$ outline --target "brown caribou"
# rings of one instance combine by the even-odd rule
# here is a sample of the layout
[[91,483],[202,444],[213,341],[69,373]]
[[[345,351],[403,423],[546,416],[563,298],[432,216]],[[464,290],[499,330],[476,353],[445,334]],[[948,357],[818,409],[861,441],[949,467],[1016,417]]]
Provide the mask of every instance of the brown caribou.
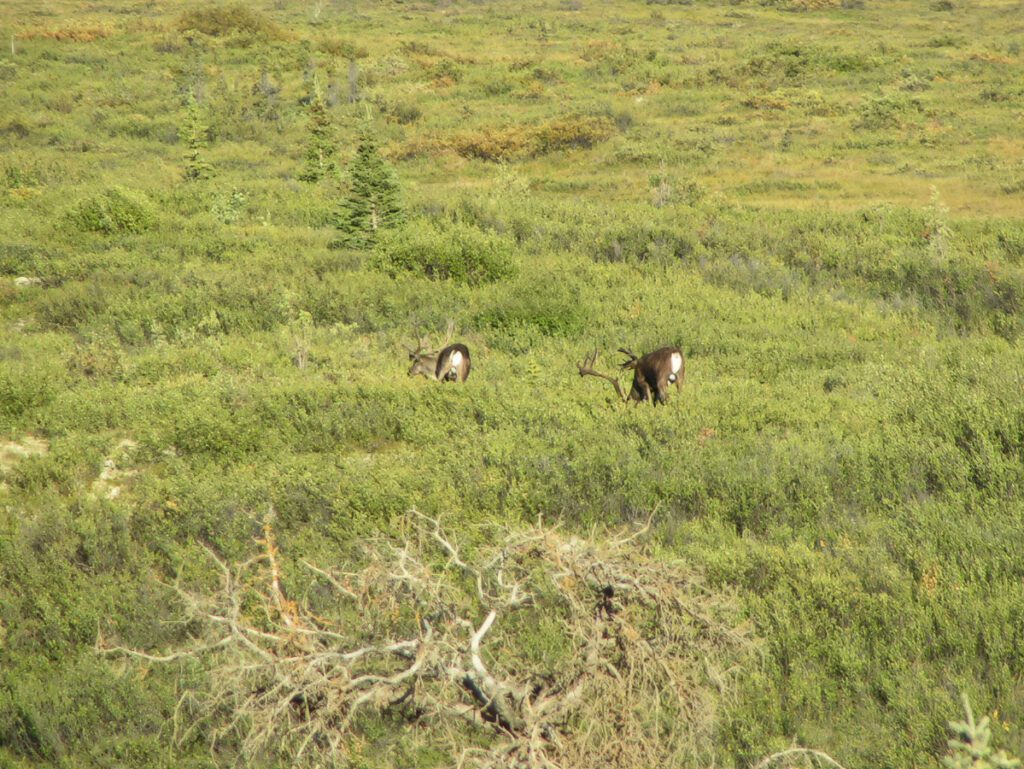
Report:
[[685,358],[680,348],[671,346],[658,349],[639,358],[625,347],[618,350],[628,357],[619,367],[624,370],[633,370],[634,374],[632,385],[628,394],[624,392],[617,377],[596,371],[593,367],[597,358],[597,350],[585,357],[583,362],[577,366],[580,376],[590,375],[606,379],[612,383],[620,399],[624,402],[631,400],[637,403],[650,401],[655,405],[668,403],[667,389],[673,384],[680,392],[685,374]]
[[446,337],[439,352],[426,351],[427,342],[426,338],[421,338],[416,349],[409,349],[410,366],[408,376],[422,375],[429,379],[445,382],[465,382],[470,372],[471,364],[470,354],[466,345],[459,343],[449,344],[454,331],[454,322],[449,322]]

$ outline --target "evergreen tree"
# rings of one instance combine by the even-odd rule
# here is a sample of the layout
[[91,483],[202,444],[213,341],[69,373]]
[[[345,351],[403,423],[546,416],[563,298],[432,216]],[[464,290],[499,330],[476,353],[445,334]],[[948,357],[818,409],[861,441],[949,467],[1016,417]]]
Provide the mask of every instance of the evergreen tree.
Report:
[[342,201],[337,224],[341,234],[339,240],[342,245],[357,248],[367,248],[375,242],[378,231],[399,224],[403,218],[399,197],[399,186],[396,174],[380,153],[377,141],[368,124],[362,132],[356,155],[349,167],[349,191],[346,199]]
[[335,172],[337,168],[334,160],[335,144],[333,137],[333,128],[320,87],[318,79],[313,79],[313,92],[308,105],[309,115],[309,139],[305,156],[305,170],[298,176],[301,180],[315,182]]
[[186,146],[186,150],[183,156],[185,163],[185,179],[191,181],[195,181],[210,176],[211,167],[202,157],[202,151],[207,145],[207,137],[209,129],[205,124],[203,120],[202,112],[195,97],[194,91],[190,90],[188,96],[186,116],[179,133]]

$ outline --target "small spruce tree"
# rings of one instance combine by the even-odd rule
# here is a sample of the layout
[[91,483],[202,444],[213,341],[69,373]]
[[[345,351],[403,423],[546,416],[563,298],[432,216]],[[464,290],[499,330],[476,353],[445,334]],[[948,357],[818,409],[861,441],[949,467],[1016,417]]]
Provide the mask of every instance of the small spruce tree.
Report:
[[1019,769],[1021,762],[1016,758],[1007,754],[1002,750],[996,751],[991,744],[992,737],[989,717],[984,717],[976,723],[968,698],[963,694],[962,699],[966,716],[965,721],[951,721],[948,725],[957,737],[947,742],[950,749],[949,755],[943,758],[943,765],[949,769]]
[[318,79],[314,77],[312,94],[308,105],[309,117],[309,137],[305,157],[305,168],[299,177],[302,181],[316,182],[336,172],[337,168],[334,159],[335,150],[334,133]]
[[196,181],[211,176],[211,166],[202,158],[202,151],[207,145],[208,126],[204,122],[202,112],[195,97],[194,91],[190,90],[188,96],[186,116],[179,133],[187,148],[183,156],[185,164],[185,178],[189,181]]
[[380,153],[377,140],[368,123],[362,131],[356,155],[349,167],[349,188],[347,197],[342,201],[336,225],[340,231],[339,244],[354,248],[367,248],[373,245],[380,230],[395,226],[403,220],[403,213],[400,202],[398,179],[394,171]]

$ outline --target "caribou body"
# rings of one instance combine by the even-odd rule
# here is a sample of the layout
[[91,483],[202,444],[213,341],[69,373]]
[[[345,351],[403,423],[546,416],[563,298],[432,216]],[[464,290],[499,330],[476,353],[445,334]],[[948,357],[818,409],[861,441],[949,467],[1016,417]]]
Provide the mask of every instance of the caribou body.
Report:
[[467,346],[461,343],[450,344],[454,329],[454,322],[449,322],[445,339],[439,352],[426,351],[428,340],[421,337],[416,348],[408,350],[411,363],[408,373],[410,377],[420,375],[443,382],[465,382],[470,372],[471,366],[470,352]]
[[599,377],[611,382],[622,401],[651,402],[655,405],[668,403],[668,390],[672,385],[681,390],[685,372],[685,358],[681,349],[677,347],[669,346],[658,349],[639,357],[623,347],[618,350],[628,357],[619,367],[624,370],[632,370],[634,374],[632,385],[628,393],[624,392],[617,377],[596,371],[593,367],[597,357],[596,350],[585,358],[578,368],[580,376],[590,375]]
[[409,371],[409,376],[423,375],[429,379],[435,379],[439,381],[464,382],[470,373],[471,363],[469,349],[463,344],[457,343],[446,346],[438,353],[410,352],[411,365]]

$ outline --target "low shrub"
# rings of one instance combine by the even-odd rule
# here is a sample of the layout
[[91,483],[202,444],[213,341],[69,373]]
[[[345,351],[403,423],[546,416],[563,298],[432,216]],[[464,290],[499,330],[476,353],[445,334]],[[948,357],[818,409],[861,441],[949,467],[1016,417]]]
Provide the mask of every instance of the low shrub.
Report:
[[382,232],[370,262],[372,267],[393,277],[403,273],[409,273],[435,280],[449,280],[474,285],[502,280],[515,274],[512,242],[499,235],[484,232],[472,226],[456,223],[439,226],[423,218],[396,230]]
[[82,200],[68,213],[68,221],[80,230],[105,234],[136,233],[146,230],[153,226],[155,219],[151,205],[145,197],[138,193],[119,187],[112,187],[100,193]]
[[550,121],[538,127],[533,134],[531,154],[540,155],[568,149],[589,148],[609,138],[615,131],[615,125],[612,120],[604,117],[581,116],[577,115]]
[[257,11],[253,10],[243,3],[235,3],[226,5],[196,8],[185,12],[179,18],[178,27],[182,32],[193,30],[214,37],[224,37],[235,35],[262,40],[281,39],[284,35],[283,31],[275,24]]
[[27,40],[41,39],[62,42],[88,43],[107,38],[112,34],[111,28],[104,25],[81,25],[60,28],[32,29],[20,32],[17,36],[18,39]]
[[94,321],[108,310],[113,292],[110,285],[104,285],[98,282],[74,281],[47,292],[40,300],[36,310],[36,318],[45,328],[77,329]]
[[417,104],[407,101],[401,101],[389,102],[379,98],[376,102],[386,120],[403,125],[409,125],[414,123],[422,117],[422,110]]
[[500,292],[489,305],[475,316],[475,325],[492,330],[491,344],[513,353],[529,347],[540,337],[562,337],[571,338],[579,336],[593,320],[589,304],[581,300],[579,288],[568,283],[559,276],[542,273],[525,275],[506,289],[503,285]]
[[921,111],[921,105],[918,99],[909,97],[903,93],[882,93],[866,100],[859,108],[859,117],[854,127],[874,130],[902,127],[908,117]]
[[997,241],[1005,259],[1013,264],[1018,265],[1024,262],[1024,227],[1009,227],[997,233]]
[[476,132],[458,135],[450,141],[449,146],[460,156],[492,161],[501,161],[510,159],[519,155],[526,154],[533,134],[529,128],[513,127],[502,129],[486,128]]
[[536,157],[565,150],[590,148],[608,139],[616,132],[616,122],[606,116],[571,115],[542,123],[537,126],[515,126],[504,128],[486,128],[470,133],[457,134],[449,139],[426,143],[421,141],[409,156],[420,154],[436,154],[444,149],[451,149],[461,156],[499,162],[519,157]]
[[43,184],[44,175],[36,162],[22,165],[11,163],[7,163],[0,174],[0,187],[11,190],[22,188],[38,187]]
[[56,389],[52,371],[39,365],[24,360],[13,363],[5,362],[0,369],[0,420],[19,418],[23,415],[39,408],[51,400]]
[[348,40],[331,36],[324,36],[318,40],[316,46],[319,51],[341,58],[352,60],[360,58],[365,58],[369,55],[367,49]]
[[433,75],[436,80],[444,84],[452,84],[460,82],[462,78],[462,70],[456,62],[448,58],[442,58],[433,69]]
[[67,257],[66,255],[33,245],[14,243],[0,244],[0,274],[9,275],[37,275],[46,265]]
[[690,234],[661,222],[629,217],[603,228],[597,238],[591,255],[596,261],[619,262],[636,262],[685,260],[692,255],[696,246],[696,239]]

